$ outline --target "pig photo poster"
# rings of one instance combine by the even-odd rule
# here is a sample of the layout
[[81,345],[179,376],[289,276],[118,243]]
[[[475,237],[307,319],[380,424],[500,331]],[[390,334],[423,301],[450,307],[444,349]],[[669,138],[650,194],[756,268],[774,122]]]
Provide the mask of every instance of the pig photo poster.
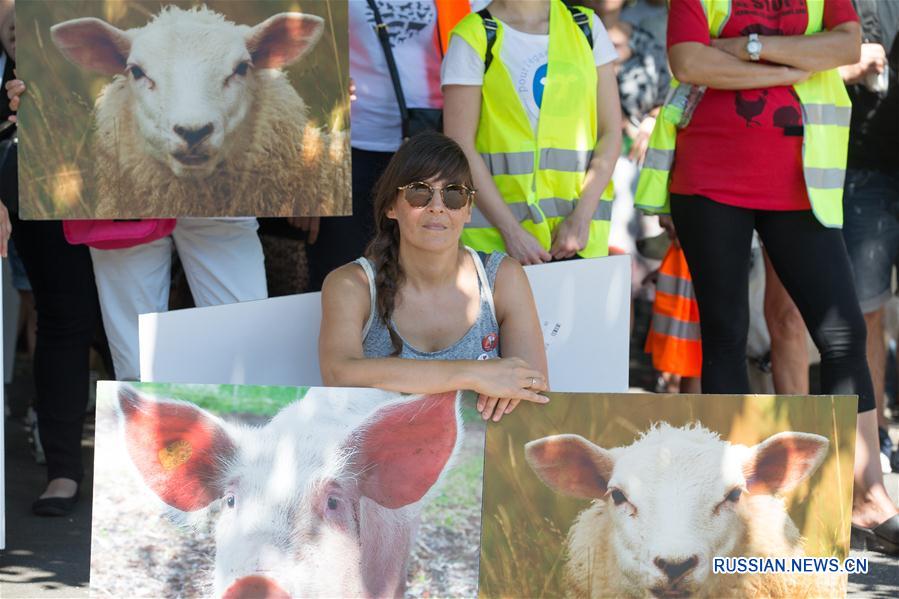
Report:
[[714,574],[712,559],[743,557],[799,558],[805,556],[847,558],[849,549],[856,411],[856,397],[833,397],[550,393],[547,406],[523,406],[487,432],[479,596],[484,597],[750,597],[833,597],[845,595],[847,574]]
[[95,472],[90,585],[92,596],[135,597],[219,597],[288,596],[299,597],[472,596],[477,595],[483,465],[484,426],[471,399],[458,393],[424,396],[360,389],[100,382],[97,389]]
[[65,0],[18,0],[17,7],[18,71],[27,81],[18,116],[21,123],[19,172],[21,217],[28,219],[129,219],[142,217],[327,216],[350,214],[349,94],[347,0]]

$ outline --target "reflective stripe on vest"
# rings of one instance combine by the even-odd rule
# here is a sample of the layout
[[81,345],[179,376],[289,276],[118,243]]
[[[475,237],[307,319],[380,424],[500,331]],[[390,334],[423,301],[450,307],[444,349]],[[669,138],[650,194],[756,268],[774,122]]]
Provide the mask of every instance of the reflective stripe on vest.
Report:
[[[842,226],[842,200],[847,156],[851,103],[837,68],[813,74],[807,81],[792,86],[800,101],[803,118],[803,138],[802,159],[804,180],[812,209],[816,217],[824,226],[838,228]],[[670,172],[675,159],[676,126],[664,118],[666,112],[664,108],[654,127],[635,196],[635,205],[645,211],[655,213],[668,213]],[[731,0],[701,0],[712,37],[718,37],[726,24],[731,12]],[[809,15],[806,36],[818,33],[823,29],[823,2],[807,2]],[[672,79],[671,90],[676,89],[679,83]]]
[[[573,212],[581,194],[584,178],[597,142],[596,89],[597,82],[596,67],[592,51],[584,35],[561,0],[550,0],[548,65],[536,135],[510,75],[501,60],[492,60],[485,74],[481,92],[481,110],[475,145],[491,174],[501,196],[518,222],[546,249],[550,249],[553,229]],[[593,214],[587,246],[578,254],[583,257],[605,256],[608,252],[608,238],[613,192],[610,182]],[[478,209],[476,201],[471,220],[463,231],[462,242],[480,251],[506,250],[502,237]],[[486,51],[486,37],[482,17],[474,13],[465,17],[453,31],[473,48],[483,61]],[[498,22],[492,53],[495,59],[500,56],[504,38],[504,25]],[[577,7],[588,16],[592,25],[593,11]]]

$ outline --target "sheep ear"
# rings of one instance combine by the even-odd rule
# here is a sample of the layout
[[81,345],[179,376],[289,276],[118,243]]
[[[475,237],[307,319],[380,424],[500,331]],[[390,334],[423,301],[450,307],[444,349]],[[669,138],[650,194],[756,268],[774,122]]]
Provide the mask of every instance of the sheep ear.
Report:
[[50,28],[51,39],[68,60],[81,67],[109,75],[119,74],[124,71],[130,51],[131,42],[127,33],[97,18],[80,18],[60,23]]
[[603,497],[607,492],[607,485],[612,473],[614,462],[611,453],[578,435],[570,434],[563,434],[541,438],[525,444],[525,456],[532,469],[545,484],[559,493],[580,498],[591,499]]
[[293,63],[305,54],[316,44],[322,33],[324,21],[320,17],[298,13],[280,13],[269,18],[251,29],[247,38],[247,47],[251,54],[254,66],[258,68],[279,68]]
[[782,432],[774,435],[750,449],[750,454],[744,463],[743,470],[749,492],[755,494],[774,494],[789,491],[811,475],[822,463],[828,451],[829,443],[827,438],[814,434],[794,432]]

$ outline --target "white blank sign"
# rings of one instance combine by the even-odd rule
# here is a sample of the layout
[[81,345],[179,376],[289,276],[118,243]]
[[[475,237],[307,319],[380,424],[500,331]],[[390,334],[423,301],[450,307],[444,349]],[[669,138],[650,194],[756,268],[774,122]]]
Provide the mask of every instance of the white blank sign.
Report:
[[[309,293],[243,303],[141,315],[139,320],[141,380],[151,382],[308,386],[321,386],[317,346],[321,314],[320,293]],[[628,387],[630,312],[630,256],[614,256],[525,267],[533,291],[546,343],[551,387],[555,392],[626,392]]]

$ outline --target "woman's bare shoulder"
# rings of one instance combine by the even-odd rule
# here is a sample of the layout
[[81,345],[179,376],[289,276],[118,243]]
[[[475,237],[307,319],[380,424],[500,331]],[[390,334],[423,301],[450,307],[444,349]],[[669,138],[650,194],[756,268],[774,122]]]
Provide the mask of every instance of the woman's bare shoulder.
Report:
[[327,275],[323,283],[322,290],[323,296],[345,299],[365,298],[369,297],[369,287],[368,278],[362,266],[354,262],[343,265]]

